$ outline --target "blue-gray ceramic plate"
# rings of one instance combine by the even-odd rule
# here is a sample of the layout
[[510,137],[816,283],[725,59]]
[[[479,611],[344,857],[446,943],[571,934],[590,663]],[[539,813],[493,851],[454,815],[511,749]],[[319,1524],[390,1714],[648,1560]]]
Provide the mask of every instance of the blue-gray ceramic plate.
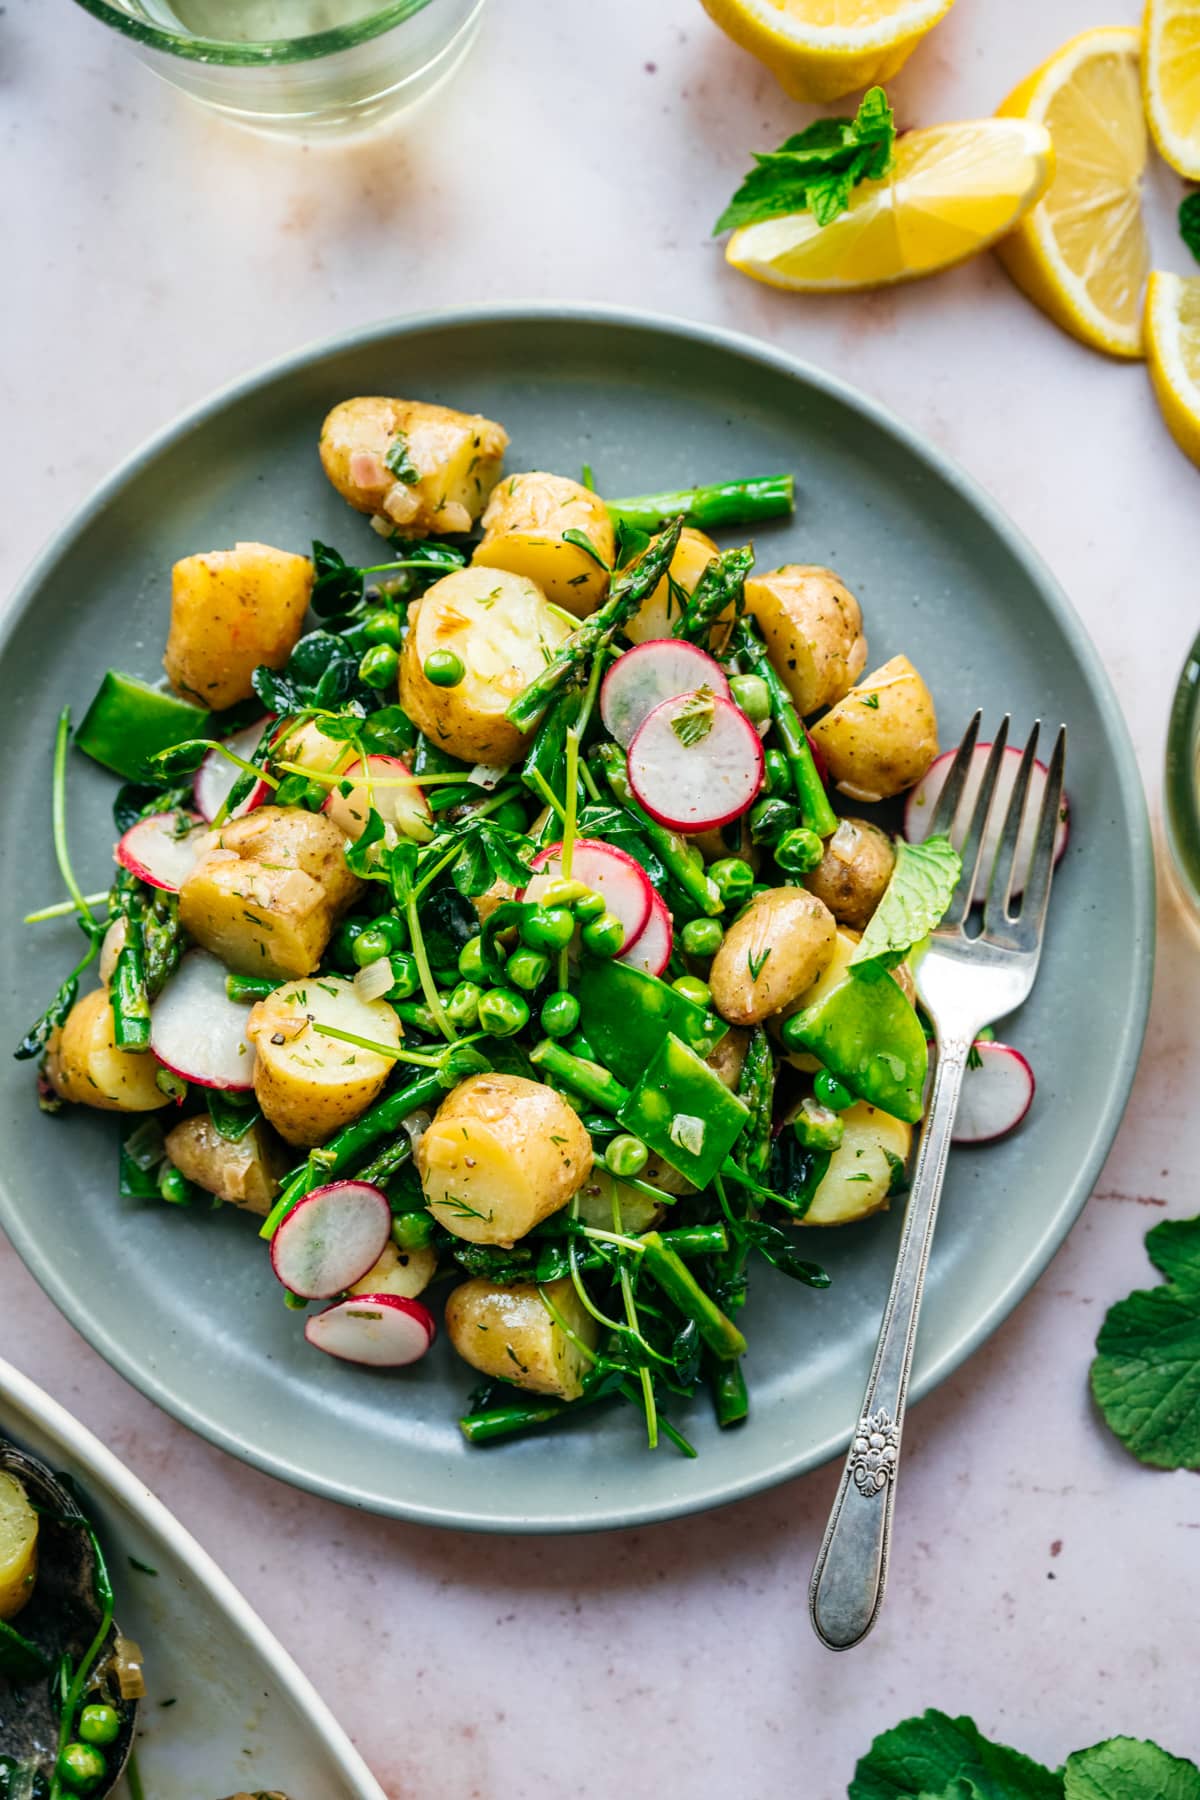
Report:
[[[1007,1029],[1037,1069],[1038,1097],[1025,1126],[1008,1142],[954,1154],[929,1278],[914,1389],[924,1394],[988,1336],[1033,1283],[1078,1214],[1118,1127],[1143,1035],[1152,961],[1153,875],[1145,808],[1122,716],[1091,643],[1050,575],[988,499],[929,445],[841,383],[758,344],[699,326],[614,311],[518,307],[418,318],[373,328],[289,358],[196,410],[128,462],[61,531],[17,594],[1,659],[0,763],[11,773],[0,828],[4,921],[0,983],[11,1037],[42,1009],[79,942],[69,922],[23,929],[20,915],[60,894],[49,837],[49,751],[56,714],[67,703],[79,719],[106,665],[155,676],[167,626],[169,565],[191,552],[252,538],[301,549],[315,536],[357,554],[375,541],[326,484],[315,455],[318,426],[330,404],[356,393],[415,394],[498,417],[512,434],[509,468],[594,469],[603,492],[626,493],[786,469],[797,473],[796,517],[758,532],[760,567],[792,560],[834,565],[863,602],[873,665],[904,650],[936,695],[943,743],[954,743],[976,705],[992,720],[1011,710],[1019,742],[1035,715],[1069,724],[1073,834],[1056,882],[1042,970],[1032,999]],[[516,1531],[585,1529],[661,1519],[734,1499],[823,1463],[848,1441],[892,1265],[901,1212],[804,1239],[834,1278],[820,1295],[763,1271],[746,1314],[753,1416],[742,1430],[719,1434],[701,1400],[677,1419],[699,1447],[698,1460],[644,1449],[633,1410],[589,1414],[571,1428],[488,1451],[468,1450],[455,1425],[473,1378],[445,1346],[405,1373],[372,1374],[307,1349],[246,1216],[121,1203],[116,1196],[114,1122],[101,1114],[39,1115],[29,1065],[5,1061],[0,1219],[35,1276],[94,1347],[147,1395],[211,1440],[281,1478],[362,1507],[445,1525]],[[74,857],[85,887],[104,888],[111,863],[110,779],[80,756],[74,760],[70,804]]]

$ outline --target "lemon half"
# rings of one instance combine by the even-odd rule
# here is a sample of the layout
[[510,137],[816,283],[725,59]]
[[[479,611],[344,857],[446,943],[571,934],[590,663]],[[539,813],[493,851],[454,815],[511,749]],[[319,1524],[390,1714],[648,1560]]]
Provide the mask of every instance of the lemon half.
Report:
[[1143,85],[1146,111],[1150,127],[1162,156],[1179,174],[1193,181],[1200,181],[1200,0],[1148,0],[1143,25]]
[[926,32],[948,12],[954,0],[702,0],[710,16],[734,40],[766,64],[791,96],[802,101],[830,101],[892,77],[903,65]]
[[1185,278],[1171,273],[1153,272],[1148,280],[1145,310],[1146,345],[1150,373],[1166,424],[1181,449],[1200,466],[1200,277]]

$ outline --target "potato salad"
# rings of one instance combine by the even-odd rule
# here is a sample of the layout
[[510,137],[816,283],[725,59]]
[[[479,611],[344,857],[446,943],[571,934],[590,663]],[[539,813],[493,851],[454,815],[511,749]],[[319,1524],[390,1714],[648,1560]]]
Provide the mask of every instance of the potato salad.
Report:
[[[852,583],[823,565],[760,567],[746,529],[792,511],[792,477],[782,474],[607,501],[589,471],[506,470],[503,424],[428,401],[370,396],[341,401],[321,424],[317,448],[324,475],[348,504],[343,550],[247,542],[184,554],[171,571],[163,680],[109,670],[77,729],[63,713],[54,752],[54,840],[66,895],[30,917],[79,925],[87,948],[17,1052],[36,1061],[44,1110],[86,1106],[121,1115],[118,1190],[125,1202],[243,1209],[308,1347],[347,1363],[399,1369],[427,1354],[440,1327],[464,1364],[462,1434],[480,1446],[615,1402],[636,1410],[648,1442],[690,1453],[688,1410],[706,1392],[722,1428],[748,1417],[746,1291],[764,1262],[795,1283],[798,1300],[828,1286],[807,1231],[866,1220],[901,1192],[927,1080],[927,1043],[908,960],[949,904],[960,866],[952,845],[919,829],[939,750],[934,698],[905,654],[874,660]],[[117,775],[115,875],[107,894],[86,894],[67,853],[68,777],[74,749]]]

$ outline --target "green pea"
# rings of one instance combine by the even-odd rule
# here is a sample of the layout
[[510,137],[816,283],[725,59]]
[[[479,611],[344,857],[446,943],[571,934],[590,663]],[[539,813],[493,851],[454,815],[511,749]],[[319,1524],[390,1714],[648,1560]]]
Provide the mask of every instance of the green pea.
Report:
[[465,979],[456,985],[445,1001],[445,1011],[453,1025],[465,1028],[471,1028],[478,1020],[479,1003],[484,990],[474,982]]
[[843,1119],[837,1114],[814,1098],[805,1098],[793,1122],[794,1131],[802,1146],[809,1149],[834,1151],[842,1144],[845,1127]]
[[507,989],[493,988],[484,993],[479,1002],[479,1025],[487,1034],[499,1037],[509,1037],[523,1029],[530,1017],[530,1008],[522,995]]
[[434,1227],[434,1221],[428,1212],[414,1211],[401,1214],[393,1218],[391,1229],[392,1239],[401,1251],[412,1251],[427,1246],[432,1239]]
[[800,816],[795,806],[783,798],[769,796],[757,801],[750,810],[749,819],[752,841],[756,844],[770,845],[777,842],[789,831],[796,827]]
[[707,1007],[711,999],[711,990],[705,982],[693,976],[686,975],[675,980],[671,984],[673,990],[702,1007]]
[[764,789],[769,795],[786,796],[792,792],[791,770],[785,753],[777,748],[770,748],[764,754]]
[[363,636],[369,643],[387,645],[399,649],[402,640],[399,619],[394,612],[384,609],[377,609],[366,614],[361,621],[360,629]]
[[722,900],[729,906],[738,906],[748,897],[755,883],[754,871],[745,860],[735,857],[728,857],[713,863],[708,870],[709,877],[715,884]]
[[458,970],[463,979],[478,980],[485,975],[484,949],[482,936],[476,935],[468,940],[462,947],[458,956]]
[[529,948],[553,952],[564,948],[570,943],[575,931],[575,920],[573,914],[565,907],[545,907],[539,906],[536,911],[523,917],[520,926],[520,937]]
[[359,663],[358,676],[365,684],[377,689],[387,688],[397,680],[399,668],[399,658],[397,650],[391,644],[379,643],[367,651]]
[[355,937],[352,947],[352,955],[357,966],[361,968],[403,949],[407,940],[407,932],[399,920],[389,915],[383,915]]
[[563,1038],[569,1036],[576,1028],[580,1015],[580,1006],[576,996],[564,990],[558,990],[548,997],[541,1010],[540,1021],[543,1031],[552,1038]]
[[527,819],[526,808],[519,799],[509,799],[490,816],[496,824],[507,830],[524,833],[526,829]]
[[814,1096],[820,1103],[834,1113],[840,1113],[852,1105],[855,1097],[851,1091],[828,1070],[821,1069],[814,1078]]
[[361,916],[345,918],[338,927],[331,942],[329,956],[336,969],[347,973],[351,972],[358,966],[353,949],[357,937],[374,926],[375,921]]
[[764,722],[771,717],[771,703],[770,690],[766,681],[758,675],[748,673],[734,676],[729,680],[730,696],[736,705],[756,724]]
[[688,955],[704,958],[713,957],[723,942],[724,932],[720,923],[716,918],[703,917],[687,921],[681,933],[683,949]]
[[623,921],[614,914],[605,911],[581,927],[581,937],[584,947],[594,955],[606,958],[615,957],[625,944],[625,927]]
[[778,866],[787,873],[795,875],[807,874],[819,865],[824,854],[822,841],[818,834],[802,827],[786,832],[775,846],[774,855]]
[[605,1150],[605,1160],[611,1173],[619,1179],[639,1176],[649,1161],[648,1147],[639,1137],[623,1132],[611,1139]]
[[552,908],[570,906],[591,892],[583,882],[573,878],[559,877],[549,883],[539,894],[538,901],[540,905]]
[[188,1180],[173,1164],[167,1162],[162,1165],[158,1178],[159,1191],[163,1200],[171,1204],[188,1206],[191,1201],[191,1189]]
[[419,991],[421,987],[420,970],[415,955],[405,952],[392,955],[390,960],[394,984],[388,992],[388,998],[402,1001],[408,999]]
[[525,947],[518,947],[508,959],[506,966],[506,979],[524,992],[533,992],[547,979],[551,968],[551,958],[545,952]]
[[103,1704],[92,1704],[84,1707],[80,1715],[78,1728],[79,1738],[87,1745],[107,1745],[116,1741],[121,1732],[121,1717],[113,1707]]
[[423,664],[423,672],[427,680],[433,685],[444,688],[454,688],[464,680],[466,671],[463,661],[456,653],[450,650],[442,649],[433,651],[427,656]]
[[587,923],[602,916],[606,909],[602,894],[588,890],[571,905],[574,916],[582,923]]
[[106,1760],[101,1750],[89,1744],[80,1742],[70,1742],[64,1746],[58,1760],[57,1771],[60,1778],[71,1788],[78,1792],[88,1792],[104,1779],[107,1773]]

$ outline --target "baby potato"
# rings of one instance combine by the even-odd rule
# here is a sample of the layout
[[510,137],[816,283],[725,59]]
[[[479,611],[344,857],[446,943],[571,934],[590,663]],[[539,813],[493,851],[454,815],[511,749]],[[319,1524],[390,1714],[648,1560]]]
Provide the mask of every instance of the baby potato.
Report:
[[168,1098],[157,1085],[156,1074],[161,1066],[150,1051],[133,1051],[117,1047],[113,1011],[106,991],[100,987],[77,1000],[63,1025],[52,1033],[47,1049],[46,1072],[53,1089],[65,1100],[103,1110],[135,1113],[156,1110],[168,1104]]
[[430,1245],[403,1251],[393,1242],[388,1242],[373,1268],[348,1291],[356,1295],[388,1294],[401,1298],[417,1298],[429,1284],[437,1270],[437,1253]]
[[887,1207],[890,1188],[900,1165],[906,1163],[912,1144],[912,1127],[860,1100],[841,1114],[844,1125],[843,1142],[832,1154],[827,1171],[818,1186],[809,1209],[797,1223],[806,1226],[842,1225],[855,1221]]
[[473,555],[473,564],[506,570],[534,581],[549,599],[579,618],[587,617],[602,601],[608,589],[609,574],[583,549],[563,537],[568,529],[584,533],[605,563],[611,565],[615,555],[615,534],[604,502],[582,484],[562,476],[536,471],[507,477],[493,491],[482,520],[484,535]]
[[254,1091],[266,1118],[290,1144],[309,1146],[321,1143],[361,1114],[379,1094],[394,1065],[394,1058],[320,1033],[314,1026],[322,1023],[398,1051],[403,1031],[395,1011],[384,1000],[360,1000],[351,978],[325,975],[284,984],[254,1005],[247,1020],[246,1034],[256,1051]]
[[244,542],[229,550],[192,555],[175,563],[172,573],[171,620],[163,666],[171,683],[181,693],[212,710],[222,710],[253,695],[251,673],[260,663],[278,669],[286,663],[300,636],[314,580],[314,566],[308,558],[254,542]]
[[[545,667],[548,659],[572,630],[571,622],[551,606],[535,582],[509,571],[473,566],[441,578],[409,611],[409,628],[400,662],[400,701],[407,714],[432,741],[451,754],[471,763],[509,764],[522,753],[525,738],[504,717],[507,706]],[[454,651],[464,664],[465,676],[455,687],[439,687],[424,675],[424,662],[434,650]]]
[[662,1204],[625,1182],[616,1179],[602,1169],[594,1168],[578,1190],[575,1199],[578,1217],[584,1224],[610,1231],[614,1229],[613,1196],[615,1191],[619,1203],[622,1231],[635,1236],[650,1230],[662,1220],[666,1210]]
[[204,1112],[182,1121],[167,1134],[165,1142],[168,1158],[186,1178],[226,1202],[260,1216],[266,1216],[277,1193],[288,1161],[274,1133],[258,1120],[237,1140],[228,1139],[218,1132],[210,1117]]
[[[358,511],[383,517],[409,537],[421,538],[435,532],[466,533],[478,517],[499,477],[508,435],[495,421],[435,404],[376,396],[350,399],[334,407],[323,422],[318,449],[324,471],[337,491]],[[388,467],[389,451],[395,467]]]
[[[654,639],[670,638],[681,614],[677,594],[672,592],[673,587],[690,597],[707,565],[718,552],[716,544],[703,533],[686,526],[682,529],[668,572],[624,627],[626,636],[635,644]],[[721,648],[728,633],[713,631],[710,640],[717,649]]]
[[0,1470],[0,1621],[7,1621],[16,1617],[31,1598],[36,1584],[39,1519],[20,1480],[10,1472]]
[[825,903],[839,923],[861,931],[865,928],[876,909],[891,878],[895,862],[895,850],[888,834],[869,821],[845,817],[825,843],[822,860],[815,870],[803,877],[804,886]]
[[833,957],[837,934],[835,919],[823,902],[803,888],[783,887],[760,893],[732,924],[714,958],[708,976],[714,1007],[731,1024],[752,1025],[783,1009],[814,985]]
[[420,1141],[415,1160],[429,1210],[448,1231],[471,1242],[510,1246],[541,1220],[564,1206],[592,1172],[592,1142],[576,1113],[549,1087],[525,1077],[496,1072],[468,1077],[449,1093]]
[[811,565],[788,565],[773,572],[748,578],[745,585],[745,609],[758,621],[776,670],[788,689],[801,718],[840,699],[864,669],[867,651],[859,602],[832,569]]
[[265,805],[213,832],[212,845],[198,860],[179,891],[179,922],[196,942],[215,953],[234,971],[285,978],[306,975],[317,967],[337,918],[353,901],[362,885],[346,865],[343,835],[325,815]]
[[938,752],[937,722],[932,695],[908,658],[898,655],[872,673],[843,697],[811,731],[838,788],[854,800],[871,803],[897,795],[919,781]]
[[[450,1342],[467,1363],[489,1377],[505,1380],[523,1389],[571,1400],[578,1398],[591,1362],[550,1314],[535,1283],[498,1286],[484,1279],[471,1279],[453,1290],[446,1301],[445,1320]],[[599,1325],[582,1304],[569,1277],[546,1284],[546,1294],[571,1331],[589,1349],[596,1347]]]

